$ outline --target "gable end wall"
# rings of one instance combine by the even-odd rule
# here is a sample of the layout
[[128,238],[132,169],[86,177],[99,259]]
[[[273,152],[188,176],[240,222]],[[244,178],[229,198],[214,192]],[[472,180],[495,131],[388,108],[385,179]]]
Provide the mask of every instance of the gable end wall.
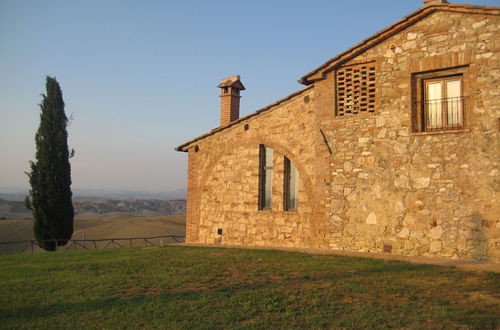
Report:
[[[500,221],[498,167],[499,162],[498,123],[500,116],[500,97],[498,88],[500,81],[500,21],[498,16],[437,12],[348,62],[353,63],[377,61],[377,87],[378,109],[376,113],[337,117],[328,113],[335,105],[335,70],[330,72],[325,80],[316,83],[317,92],[322,94],[320,109],[321,126],[327,127],[328,139],[332,141],[334,152],[331,162],[332,187],[331,194],[330,221],[342,229],[330,234],[330,248],[376,252],[389,251],[397,254],[439,256],[468,259],[500,259]],[[412,126],[412,93],[411,75],[415,73],[456,67],[467,66],[463,77],[466,100],[466,128],[464,132],[431,135],[414,133]]]
[[[344,64],[375,62],[377,75],[377,112],[335,117],[335,70],[328,72],[325,79],[315,82],[314,87],[263,113],[196,142],[190,147],[187,228],[187,242],[229,245],[312,247],[412,255],[441,256],[463,259],[483,259],[500,260],[499,183],[498,121],[500,117],[500,57],[500,16],[489,15],[436,12]],[[412,73],[465,65],[464,88],[467,97],[466,130],[462,132],[430,135],[414,133],[412,129]],[[273,211],[258,211],[259,144],[266,144],[274,149]],[[300,172],[299,211],[283,211],[283,156],[289,157]]]

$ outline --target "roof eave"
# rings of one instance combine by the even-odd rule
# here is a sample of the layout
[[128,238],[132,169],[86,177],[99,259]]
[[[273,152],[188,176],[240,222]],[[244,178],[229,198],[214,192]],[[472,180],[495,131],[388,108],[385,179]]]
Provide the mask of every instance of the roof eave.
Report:
[[225,126],[215,128],[209,132],[204,134],[185,143],[173,149],[176,151],[183,152],[187,152],[189,148],[188,147],[194,143],[202,140],[208,137],[226,129],[232,127],[258,115],[265,113],[271,110],[278,105],[291,99],[313,88],[315,85],[310,85],[279,100],[250,114],[244,117],[238,119]]
[[176,151],[183,152],[188,152],[188,150],[183,149],[184,145],[180,145],[182,146],[179,146],[173,149]]
[[376,45],[411,25],[417,22],[421,19],[439,10],[447,10],[451,11],[458,10],[466,10],[473,11],[480,10],[491,11],[500,10],[500,7],[482,6],[477,6],[458,4],[439,4],[423,7],[406,16],[400,20],[386,28],[383,29],[352,47],[332,58],[320,66],[300,78],[298,82],[304,85],[309,85],[324,78],[323,75],[319,78],[310,78],[320,73],[326,73],[331,69],[349,60],[370,48]]

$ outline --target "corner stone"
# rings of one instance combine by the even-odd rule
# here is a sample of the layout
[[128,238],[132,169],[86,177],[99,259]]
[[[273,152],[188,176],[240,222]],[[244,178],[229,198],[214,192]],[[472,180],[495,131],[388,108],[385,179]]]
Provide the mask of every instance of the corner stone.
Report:
[[434,241],[432,242],[431,242],[429,250],[430,253],[436,253],[440,251],[441,249],[442,244],[441,241]]
[[422,177],[420,178],[416,178],[413,183],[413,187],[417,189],[423,189],[429,187],[431,178],[426,177]]
[[430,232],[429,238],[430,237],[434,239],[441,239],[442,236],[444,232],[443,228],[440,226],[433,228]]
[[377,224],[377,218],[375,213],[371,212],[371,214],[370,212],[366,219],[366,223],[369,224]]
[[398,237],[401,238],[408,238],[409,234],[409,230],[408,228],[404,228],[398,233]]

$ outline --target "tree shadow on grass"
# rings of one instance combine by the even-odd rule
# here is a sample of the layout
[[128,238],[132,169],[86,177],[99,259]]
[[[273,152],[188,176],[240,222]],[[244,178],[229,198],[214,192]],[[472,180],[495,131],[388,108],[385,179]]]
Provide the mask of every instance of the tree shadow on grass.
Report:
[[73,302],[67,302],[61,301],[54,303],[39,305],[35,305],[19,308],[10,308],[7,306],[0,307],[0,319],[13,322],[20,321],[20,322],[33,321],[40,319],[45,319],[55,317],[67,318],[70,319],[74,315],[82,313],[86,313],[116,309],[122,309],[135,308],[142,305],[154,302],[178,301],[182,302],[195,301],[202,299],[203,293],[199,291],[192,290],[179,292],[167,293],[155,296],[150,296],[144,295],[132,297],[127,299],[123,299],[112,297],[107,298]]
[[[121,298],[111,297],[69,302],[48,300],[47,304],[33,305],[19,308],[7,306],[0,306],[0,319],[4,322],[0,327],[16,328],[20,327],[65,328],[75,325],[79,327],[127,328],[152,327],[200,328],[221,327],[243,323],[250,320],[260,327],[283,327],[301,324],[305,327],[336,327],[370,327],[384,322],[395,327],[415,327],[425,319],[441,324],[446,319],[455,319],[453,325],[471,324],[478,328],[495,328],[499,319],[488,309],[463,309],[447,302],[434,302],[431,295],[412,302],[412,293],[407,294],[407,288],[399,285],[397,280],[380,283],[379,288],[373,288],[374,282],[362,275],[360,279],[356,279],[357,274],[344,270],[337,272],[312,274],[310,279],[298,273],[288,277],[266,278],[251,283],[246,281],[230,282],[223,278],[217,283],[212,283],[212,287],[175,289],[150,296],[151,291]],[[398,271],[410,271],[403,277],[407,279],[427,271],[437,268],[436,275],[442,267],[417,265],[391,261],[388,272],[376,269],[374,276],[396,276]],[[325,281],[343,281],[332,286],[324,286]],[[385,288],[393,288],[394,292],[385,293]],[[360,272],[370,272],[369,268],[361,268]],[[384,303],[380,298],[395,299]],[[308,319],[311,315],[317,318]]]
[[470,257],[474,260],[487,260],[489,256],[489,247],[487,243],[487,237],[484,231],[487,229],[488,222],[483,217],[479,212],[474,212],[471,216],[467,234],[466,235],[470,238],[471,242],[469,243],[470,247]]

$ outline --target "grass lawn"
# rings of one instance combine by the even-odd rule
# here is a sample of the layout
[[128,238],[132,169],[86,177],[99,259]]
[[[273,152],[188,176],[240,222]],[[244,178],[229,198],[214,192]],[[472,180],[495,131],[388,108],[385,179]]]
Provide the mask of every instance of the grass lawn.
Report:
[[324,327],[369,328],[500,328],[500,273],[466,272],[447,267],[411,264],[402,262],[327,255],[314,255],[292,252],[190,247],[157,247],[153,248],[132,248],[0,256],[0,328],[7,328],[178,328],[320,328]]

